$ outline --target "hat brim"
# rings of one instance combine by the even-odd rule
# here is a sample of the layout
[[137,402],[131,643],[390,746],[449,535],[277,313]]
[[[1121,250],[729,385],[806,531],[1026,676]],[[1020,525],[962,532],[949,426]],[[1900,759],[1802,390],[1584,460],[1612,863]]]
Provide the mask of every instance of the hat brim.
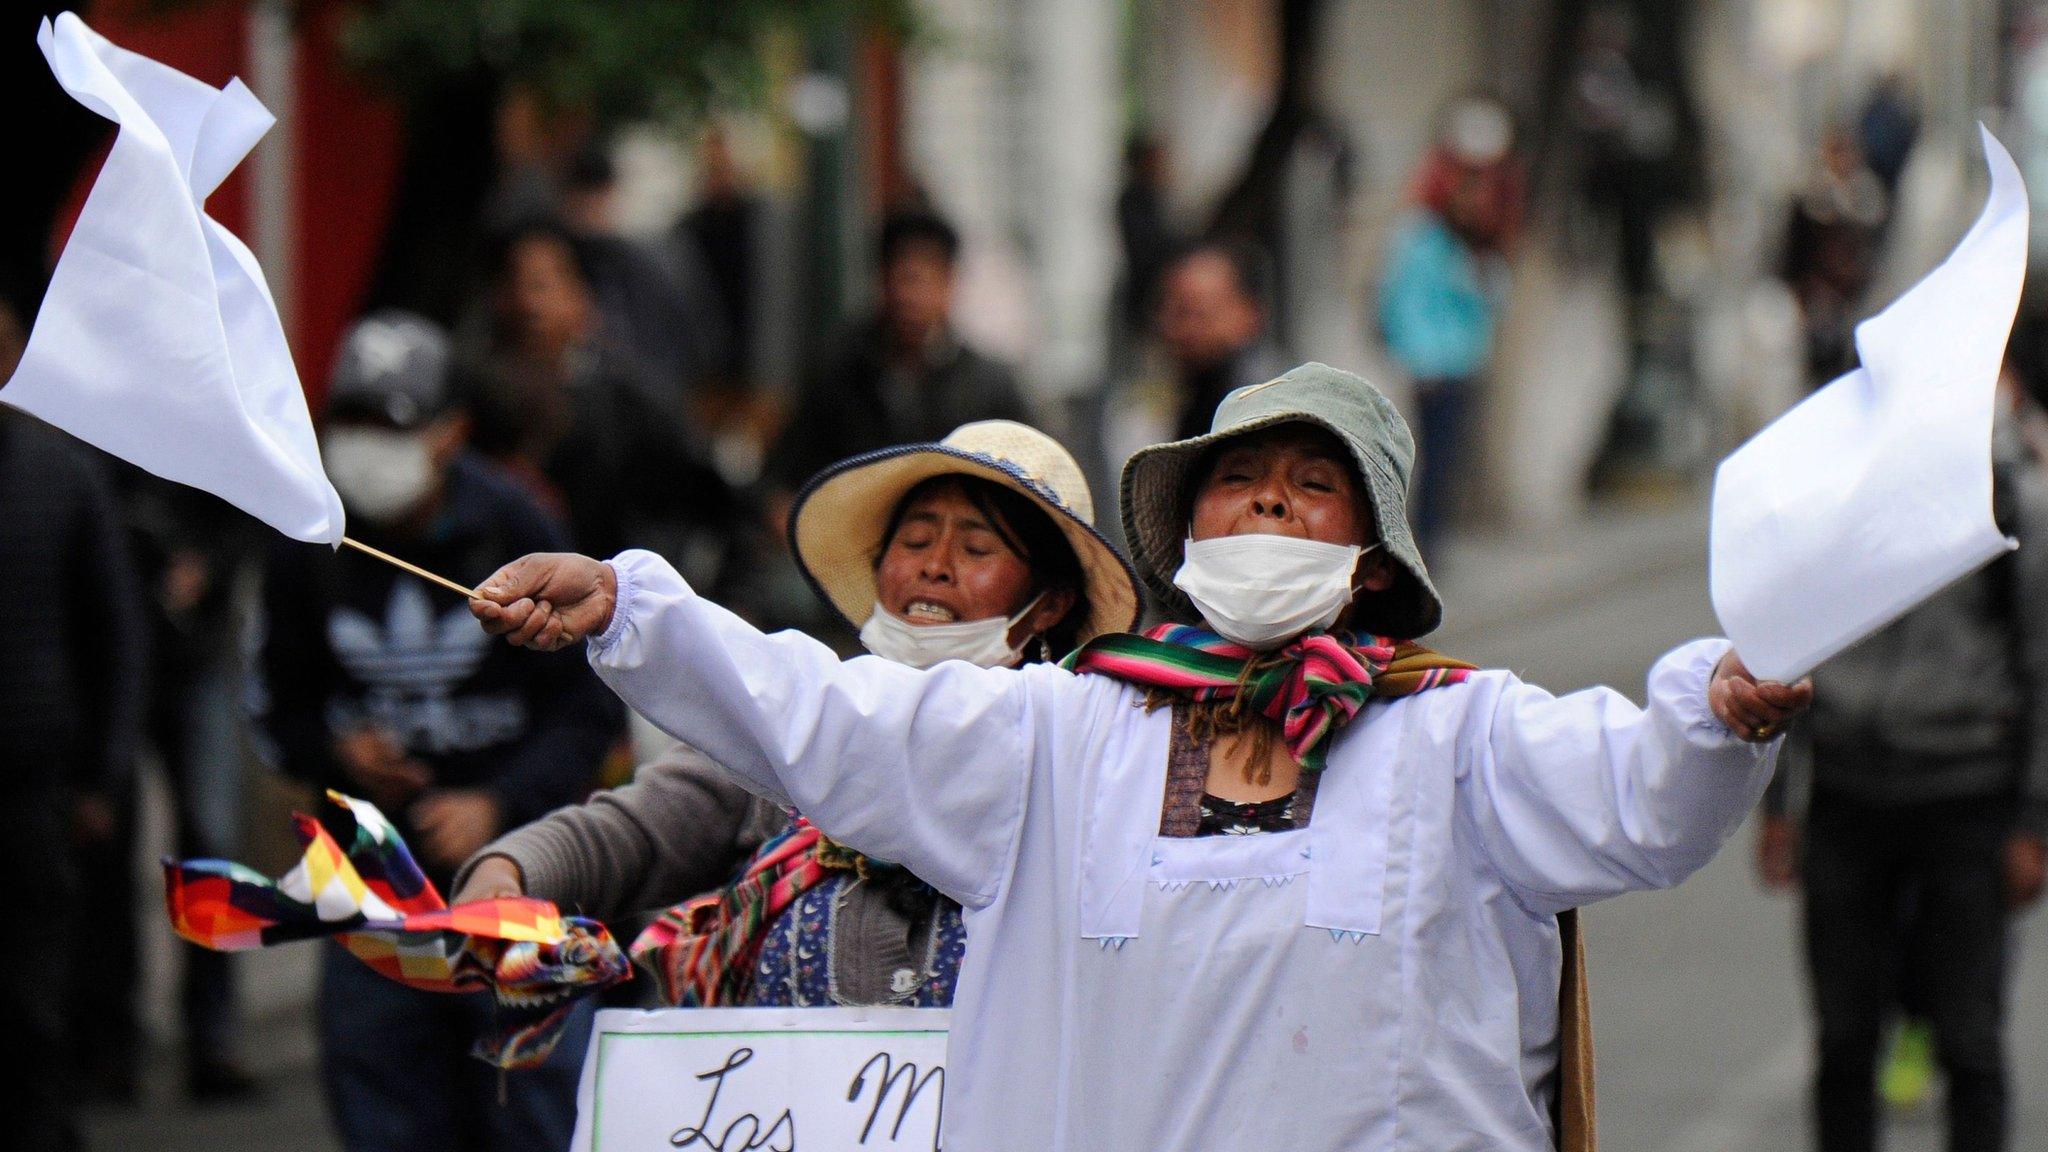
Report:
[[1120,482],[1121,511],[1133,564],[1158,607],[1172,618],[1192,623],[1200,620],[1198,609],[1172,581],[1183,560],[1194,468],[1214,445],[1287,423],[1308,423],[1327,430],[1346,446],[1363,481],[1378,537],[1395,569],[1396,583],[1386,591],[1360,595],[1355,601],[1347,624],[1401,639],[1414,639],[1434,630],[1441,622],[1442,606],[1421,564],[1405,512],[1405,486],[1354,435],[1321,416],[1306,411],[1280,411],[1261,415],[1230,427],[1180,441],[1150,446],[1129,457]]
[[948,474],[977,477],[1016,491],[1044,511],[1074,550],[1086,585],[1081,591],[1086,611],[1077,641],[1084,642],[1099,634],[1132,630],[1138,623],[1141,603],[1138,579],[1130,564],[1092,525],[1046,494],[1037,483],[994,458],[936,443],[885,448],[840,462],[816,474],[795,497],[789,521],[789,543],[799,569],[818,594],[856,630],[866,623],[877,599],[876,569],[890,520],[903,498],[923,481]]

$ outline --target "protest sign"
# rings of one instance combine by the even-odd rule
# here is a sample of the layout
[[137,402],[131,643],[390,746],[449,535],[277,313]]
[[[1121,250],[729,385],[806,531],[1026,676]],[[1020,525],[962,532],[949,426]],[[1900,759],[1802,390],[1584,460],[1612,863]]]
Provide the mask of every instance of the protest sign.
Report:
[[672,1149],[701,1152],[783,1152],[894,1149],[937,1152],[942,1117],[948,1010],[902,1008],[609,1010],[598,1012],[581,1082],[574,1152]]
[[2012,158],[1988,131],[1981,132],[1991,177],[1989,198],[1978,220],[1944,263],[1855,333],[1861,365],[1792,409],[1725,460],[1717,473],[1712,506],[1710,584],[1716,614],[1749,668],[1760,678],[1793,681],[2013,546],[1992,519],[1991,443],[1996,383],[2026,270],[2028,195]]

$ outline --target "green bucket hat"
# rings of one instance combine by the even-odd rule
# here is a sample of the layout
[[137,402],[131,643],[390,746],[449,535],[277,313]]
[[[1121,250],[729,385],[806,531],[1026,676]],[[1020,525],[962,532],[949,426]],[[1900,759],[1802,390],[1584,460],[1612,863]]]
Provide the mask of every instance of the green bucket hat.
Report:
[[1441,623],[1442,609],[1405,515],[1415,449],[1410,429],[1389,400],[1362,377],[1319,363],[1307,363],[1273,380],[1233,390],[1218,406],[1208,434],[1142,449],[1124,464],[1121,487],[1122,515],[1133,563],[1158,605],[1169,615],[1188,622],[1199,619],[1198,611],[1172,581],[1182,562],[1196,465],[1216,443],[1285,423],[1304,422],[1326,428],[1348,447],[1365,485],[1378,537],[1398,573],[1393,588],[1361,597],[1352,609],[1351,626],[1404,640],[1430,633]]

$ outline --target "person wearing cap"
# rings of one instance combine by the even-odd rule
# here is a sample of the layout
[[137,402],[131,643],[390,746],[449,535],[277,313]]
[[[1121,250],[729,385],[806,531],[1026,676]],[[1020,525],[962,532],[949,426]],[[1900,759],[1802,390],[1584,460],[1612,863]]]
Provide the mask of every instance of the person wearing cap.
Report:
[[[442,892],[455,867],[494,835],[585,794],[623,726],[623,711],[582,662],[569,655],[537,656],[478,643],[461,598],[359,554],[278,539],[264,581],[259,694],[262,730],[285,774],[372,800],[392,819]],[[476,576],[528,550],[561,546],[562,533],[515,483],[463,448],[468,418],[449,388],[447,339],[426,320],[407,314],[381,311],[358,322],[343,340],[322,430],[322,460],[342,499],[352,537],[440,572]],[[572,1037],[541,1068],[509,1072],[501,1109],[497,1076],[466,1053],[494,1022],[492,997],[436,995],[394,984],[335,947],[326,950],[318,1005],[323,1078],[335,1124],[347,1149],[561,1149],[570,1140],[582,1036]]]
[[[834,843],[777,805],[749,794],[703,754],[679,747],[642,768],[634,782],[515,831],[486,847],[458,876],[457,902],[530,894],[611,922],[716,889],[662,918],[636,950],[662,1002],[700,1006],[951,1005],[964,943],[961,906],[911,873]],[[1077,462],[1049,436],[1012,421],[984,421],[961,426],[943,441],[868,452],[826,469],[801,489],[791,520],[791,552],[817,592],[884,659],[923,668],[951,658],[984,667],[1013,667],[1070,651],[1081,641],[1134,626],[1140,607],[1135,574],[1093,528],[1093,502]]]
[[1778,730],[1811,700],[1807,686],[1757,685],[1724,640],[1697,641],[1664,656],[1650,672],[1646,708],[1604,688],[1557,698],[1502,671],[1479,671],[1414,645],[1443,615],[1403,513],[1414,441],[1389,402],[1361,378],[1314,363],[1227,396],[1206,434],[1140,451],[1123,472],[1123,516],[1136,570],[1174,624],[1094,639],[1062,667],[908,669],[884,661],[841,661],[800,635],[764,636],[696,593],[651,555],[526,557],[489,578],[471,609],[491,632],[546,650],[587,638],[592,665],[634,707],[855,849],[902,863],[963,906],[968,940],[949,1044],[946,1142],[975,1149],[1533,1149],[1586,1145],[1590,1124],[1561,1069],[1569,1041],[1559,1004],[1567,957],[1558,914],[1627,891],[1673,885],[1709,860],[1767,784]]

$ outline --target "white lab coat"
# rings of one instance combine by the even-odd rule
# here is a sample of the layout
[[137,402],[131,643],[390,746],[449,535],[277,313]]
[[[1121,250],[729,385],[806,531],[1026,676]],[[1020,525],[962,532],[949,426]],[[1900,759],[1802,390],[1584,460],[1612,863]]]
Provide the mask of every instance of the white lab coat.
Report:
[[1562,958],[1554,913],[1626,891],[1672,885],[1707,862],[1767,783],[1776,747],[1741,743],[1710,714],[1704,689],[1726,642],[1698,641],[1665,656],[1651,672],[1647,710],[1601,688],[1558,699],[1503,672],[1369,706],[1334,739],[1310,828],[1245,837],[1159,838],[1171,715],[1145,712],[1128,684],[1046,666],[985,670],[954,662],[923,672],[868,656],[846,662],[802,634],[765,635],[694,593],[662,559],[637,550],[615,558],[620,600],[612,625],[589,645],[592,665],[632,707],[857,849],[902,863],[965,906],[969,941],[951,1028],[945,1143],[970,1152],[1133,1152],[1252,1148],[1519,1152],[1550,1148]]

